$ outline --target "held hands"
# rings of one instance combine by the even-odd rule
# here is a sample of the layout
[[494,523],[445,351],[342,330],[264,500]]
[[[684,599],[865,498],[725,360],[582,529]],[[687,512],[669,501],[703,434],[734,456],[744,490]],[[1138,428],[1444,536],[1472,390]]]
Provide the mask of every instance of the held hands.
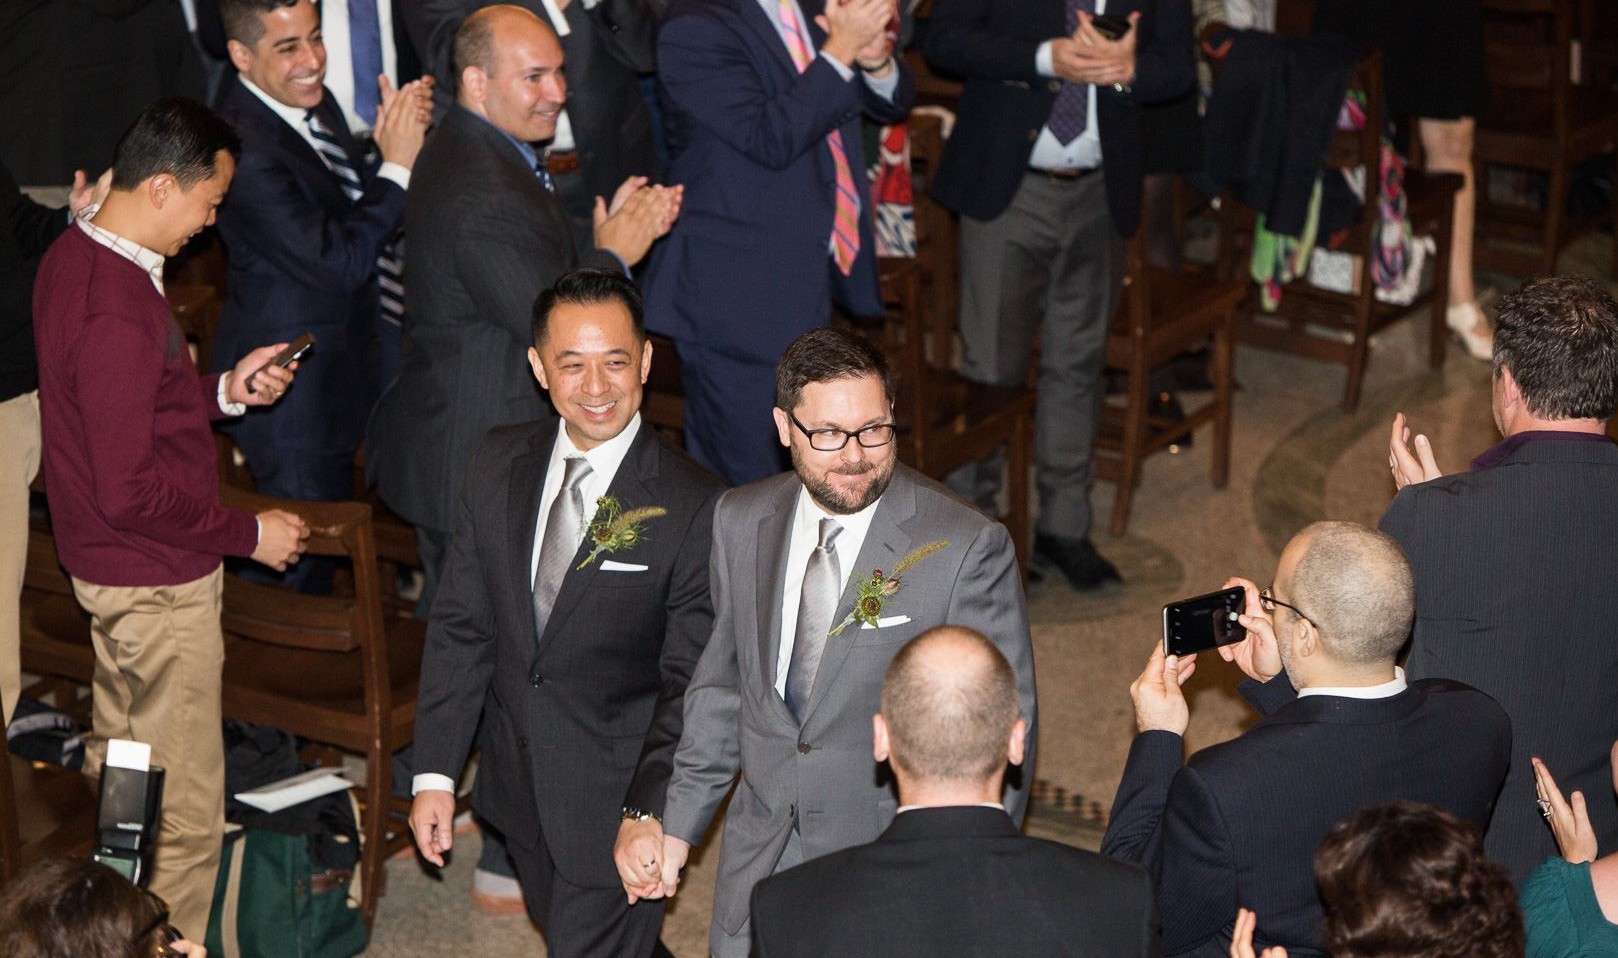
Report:
[[[614,850],[614,859],[630,905],[643,898],[652,899],[664,897],[661,861],[665,838],[661,825],[654,817],[641,820],[626,819],[621,822]],[[666,894],[673,896],[672,888]]]
[[1230,958],[1287,958],[1287,950],[1280,945],[1265,949],[1261,955],[1256,955],[1253,949],[1252,941],[1256,923],[1256,912],[1240,907],[1235,923],[1230,951]]
[[646,177],[630,177],[616,191],[610,205],[601,197],[597,196],[594,214],[595,246],[616,253],[627,265],[633,265],[643,258],[654,241],[667,233],[677,218],[683,201],[683,186],[648,185]]
[[1422,434],[1416,434],[1412,450],[1411,432],[1405,416],[1402,412],[1395,415],[1389,445],[1390,451],[1389,464],[1397,488],[1401,489],[1407,485],[1439,478],[1443,475],[1437,464],[1428,438]]
[[1571,805],[1564,797],[1548,769],[1537,756],[1532,761],[1540,809],[1549,823],[1559,850],[1567,862],[1576,863],[1595,861],[1598,851],[1597,840],[1591,824],[1584,795],[1580,790],[1571,793]]
[[415,794],[408,820],[416,845],[424,859],[436,866],[444,867],[444,855],[450,851],[453,845],[453,821],[455,813],[455,798],[452,792],[438,789],[425,789]]
[[289,512],[272,509],[256,514],[260,529],[258,546],[250,557],[255,561],[280,571],[285,571],[288,566],[296,564],[306,547],[309,531],[307,524],[301,517]]
[[1245,611],[1237,620],[1247,631],[1247,636],[1240,642],[1218,647],[1219,654],[1225,661],[1234,663],[1250,678],[1261,683],[1267,682],[1283,671],[1272,620],[1262,609],[1258,588],[1251,580],[1233,576],[1225,582],[1223,588],[1242,587],[1245,593]]
[[895,0],[831,0],[822,14],[816,16],[816,23],[828,34],[820,50],[845,65],[875,71],[885,77],[892,51],[893,38],[889,33],[889,24],[897,14]]
[[397,163],[407,169],[411,168],[423,144],[426,132],[432,118],[432,92],[434,81],[429,75],[406,84],[396,92],[386,76],[381,74],[378,78],[381,100],[373,128],[373,136],[384,162]]
[[1071,36],[1055,39],[1052,44],[1052,64],[1057,77],[1067,81],[1100,85],[1127,84],[1134,78],[1139,12],[1129,14],[1131,29],[1117,40],[1110,40],[1094,28],[1091,15],[1081,10],[1077,27]]
[[1181,688],[1195,671],[1196,654],[1166,657],[1162,641],[1154,642],[1153,650],[1144,671],[1131,685],[1130,692],[1134,704],[1138,731],[1163,730],[1183,735],[1189,723],[1189,709]]
[[289,344],[284,342],[258,348],[245,355],[231,371],[227,372],[226,399],[231,402],[251,406],[266,406],[277,402],[292,385],[299,362],[294,362],[285,368],[269,364]]

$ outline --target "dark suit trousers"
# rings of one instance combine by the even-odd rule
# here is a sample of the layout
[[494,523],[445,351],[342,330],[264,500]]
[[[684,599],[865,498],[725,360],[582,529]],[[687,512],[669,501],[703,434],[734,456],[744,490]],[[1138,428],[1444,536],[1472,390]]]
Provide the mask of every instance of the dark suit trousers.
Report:
[[571,884],[557,872],[541,827],[538,843],[532,849],[511,841],[508,849],[515,865],[528,911],[546,938],[547,954],[555,958],[646,958],[658,950],[665,900],[644,900],[628,906],[623,887],[591,888]]
[[734,488],[780,473],[788,464],[771,412],[775,403],[775,365],[758,363],[728,356],[685,341],[678,343],[685,393],[685,447],[696,460],[722,478]]
[[[1039,174],[1026,174],[1008,209],[990,222],[961,216],[961,276],[960,326],[964,348],[963,374],[974,381],[999,385],[1026,382],[1035,334],[1042,326],[1036,419],[1036,483],[1040,497],[1039,532],[1075,540],[1090,535],[1093,442],[1105,396],[1101,379],[1108,329],[1120,294],[1125,251],[1108,211],[1104,173],[1098,171],[1076,180],[1055,180]],[[953,474],[950,484],[976,502],[992,499],[999,482],[998,467],[982,464]]]

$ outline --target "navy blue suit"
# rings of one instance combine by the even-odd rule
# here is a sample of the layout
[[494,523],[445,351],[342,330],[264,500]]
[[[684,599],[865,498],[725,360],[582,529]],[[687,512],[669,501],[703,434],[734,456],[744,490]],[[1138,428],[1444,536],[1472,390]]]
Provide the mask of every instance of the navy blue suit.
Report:
[[[914,100],[914,82],[901,60],[893,103],[872,92],[858,70],[850,81],[819,55],[799,74],[777,29],[755,0],[676,0],[658,36],[659,78],[671,150],[669,180],[686,188],[681,216],[650,262],[646,282],[647,326],[676,340],[685,369],[687,444],[693,454],[734,485],[778,473],[781,453],[771,418],[774,364],[792,339],[829,321],[833,301],[857,315],[881,314],[871,207],[862,158],[862,114],[881,124],[901,120]],[[825,138],[839,129],[861,199],[860,251],[850,276],[840,274],[828,247],[835,208],[835,167]],[[817,51],[825,36],[812,21],[823,5],[817,0],[802,0],[803,14]]]
[[246,457],[260,493],[295,499],[333,501],[353,498],[353,460],[378,391],[375,342],[379,313],[376,259],[380,251],[402,226],[406,191],[364,163],[329,92],[315,112],[344,146],[365,190],[352,202],[314,148],[236,78],[221,93],[220,111],[242,138],[242,155],[217,222],[229,259],[228,296],[214,350],[213,367],[228,370],[251,349],[313,332],[318,342],[301,363],[294,386],[272,407],[251,409],[228,430]]

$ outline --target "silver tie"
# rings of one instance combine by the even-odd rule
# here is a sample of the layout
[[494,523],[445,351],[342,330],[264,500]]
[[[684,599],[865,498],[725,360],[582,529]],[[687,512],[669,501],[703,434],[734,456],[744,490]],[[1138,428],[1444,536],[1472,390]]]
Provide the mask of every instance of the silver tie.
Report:
[[790,711],[801,722],[807,706],[841,591],[841,579],[834,541],[843,529],[834,519],[824,518],[819,521],[819,542],[808,558],[802,583],[794,643],[786,679],[784,699]]
[[593,472],[586,459],[574,456],[566,459],[562,485],[549,511],[533,586],[533,608],[537,635],[543,635],[556,598],[566,573],[580,545],[584,523],[584,505],[580,483]]

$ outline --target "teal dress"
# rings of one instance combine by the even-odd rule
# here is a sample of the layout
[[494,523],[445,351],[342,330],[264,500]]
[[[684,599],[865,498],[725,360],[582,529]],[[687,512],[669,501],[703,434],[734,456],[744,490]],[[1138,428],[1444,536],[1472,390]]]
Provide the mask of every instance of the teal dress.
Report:
[[1589,863],[1572,864],[1554,856],[1541,864],[1528,878],[1521,895],[1527,934],[1526,958],[1594,958],[1598,956],[1618,956],[1618,926],[1606,919],[1596,899],[1591,879]]

